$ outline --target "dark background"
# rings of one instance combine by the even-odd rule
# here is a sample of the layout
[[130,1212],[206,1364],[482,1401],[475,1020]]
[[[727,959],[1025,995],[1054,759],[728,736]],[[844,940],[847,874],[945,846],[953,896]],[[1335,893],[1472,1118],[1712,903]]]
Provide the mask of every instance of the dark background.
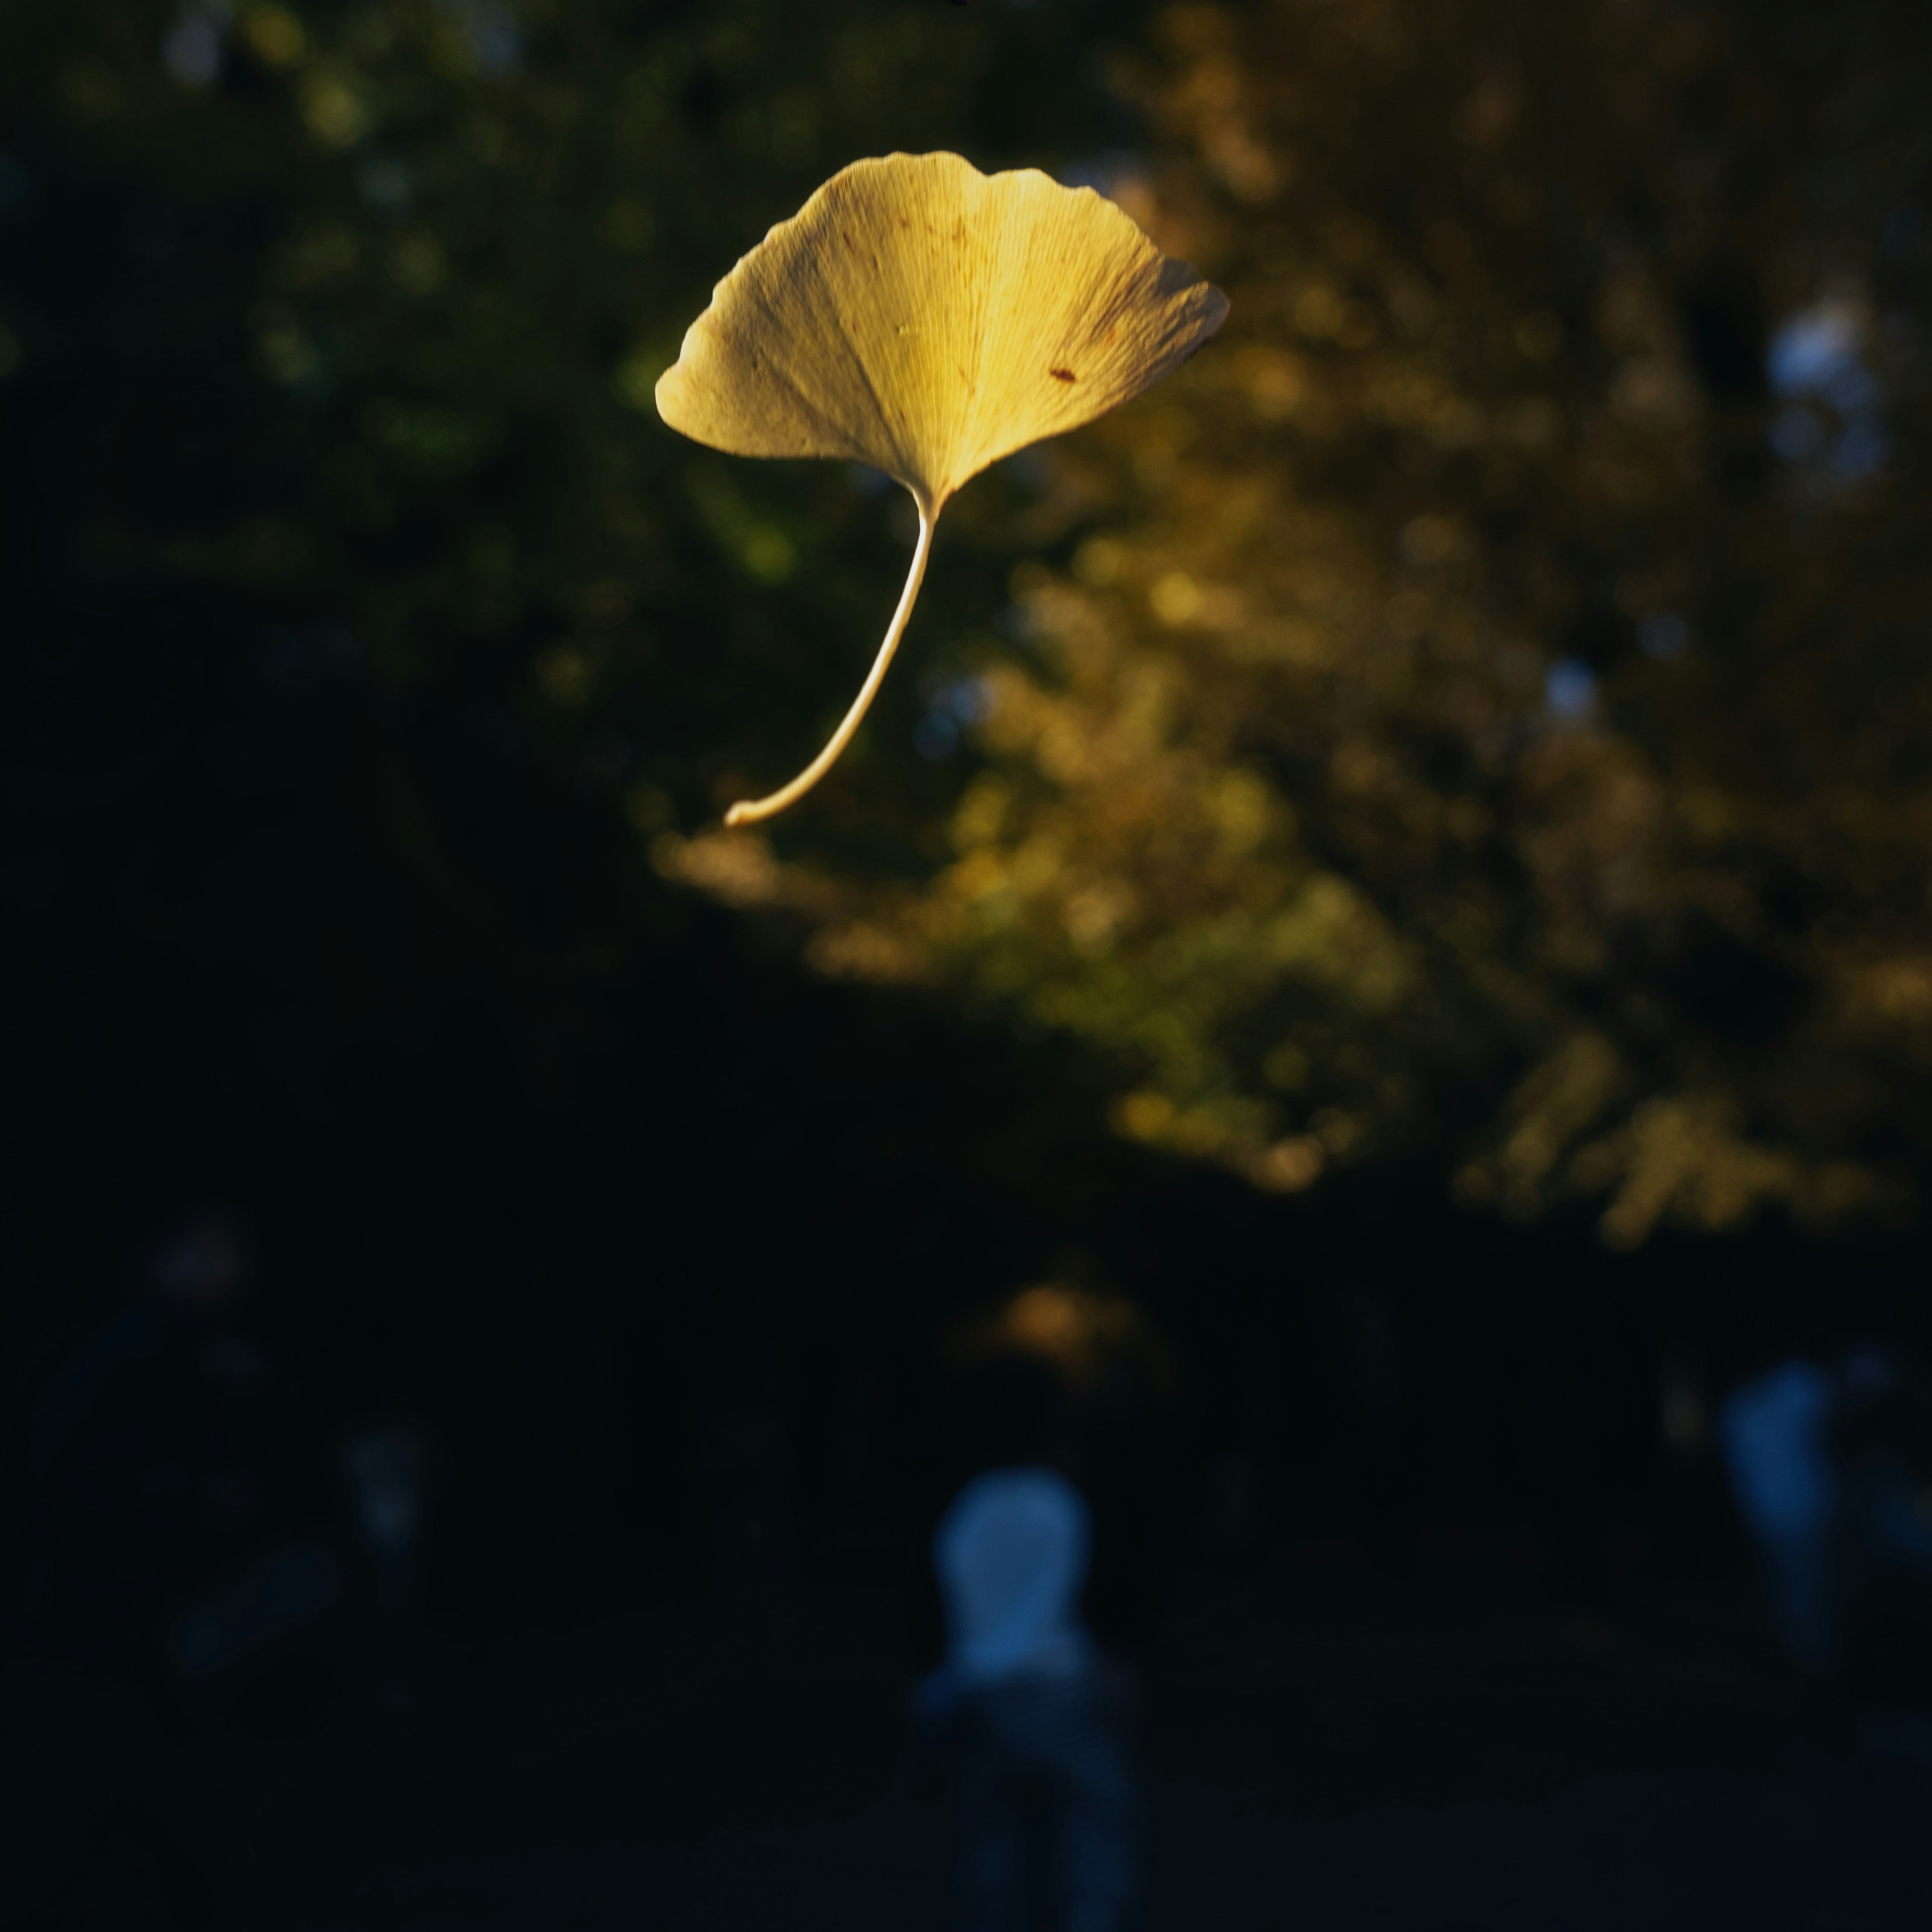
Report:
[[[1119,1070],[1067,1036],[934,993],[832,984],[806,970],[796,930],[666,884],[651,838],[709,824],[742,772],[782,762],[898,568],[878,505],[842,474],[729,474],[741,511],[700,513],[719,467],[619,398],[635,358],[664,358],[730,259],[848,157],[908,146],[1065,170],[1162,138],[1110,79],[1148,26],[1137,5],[644,5],[256,8],[13,2],[0,22],[0,1319],[10,1523],[24,1520],[32,1421],[59,1365],[137,1294],[142,1244],[184,1204],[230,1203],[260,1240],[264,1318],[335,1424],[401,1412],[428,1428],[442,1460],[405,1701],[354,1688],[290,1721],[142,1745],[193,1762],[267,1925],[928,1923],[941,1892],[942,1816],[904,1767],[899,1702],[919,1640],[905,1585],[944,1474],[960,1327],[1044,1278],[1132,1303],[1158,1354],[1132,1415],[1148,1571],[1125,1621],[1147,1667],[1167,1924],[1906,1924],[1892,1888],[1923,1834],[1928,1786],[1815,1735],[1770,1651],[1707,1439],[1666,1438],[1661,1400],[1673,1374],[1704,1413],[1772,1335],[1858,1330],[1923,1342],[1924,1238],[1911,1208],[1820,1229],[1771,1208],[1748,1227],[1606,1246],[1587,1204],[1522,1222],[1451,1201],[1452,1145],[1424,1138],[1288,1198],[1109,1130]],[[741,1630],[720,1603],[703,1445],[720,1414],[769,1419],[792,1457],[782,1598]],[[921,698],[908,676],[867,738],[861,799],[815,836],[857,873],[916,878],[961,772],[911,750]],[[1024,479],[995,476],[938,562],[925,608],[936,655],[1004,607]],[[44,1905],[46,1923],[146,1922],[140,1851]],[[40,1850],[121,1843],[79,1745]],[[339,290],[292,258],[350,231],[392,272]],[[731,519],[780,532],[796,568],[762,572]],[[379,134],[340,135],[339,81],[385,116]],[[9,1531],[9,1589],[31,1596],[28,1538]],[[560,700],[588,661],[605,682],[588,710]],[[485,177],[488,139],[523,158]]]

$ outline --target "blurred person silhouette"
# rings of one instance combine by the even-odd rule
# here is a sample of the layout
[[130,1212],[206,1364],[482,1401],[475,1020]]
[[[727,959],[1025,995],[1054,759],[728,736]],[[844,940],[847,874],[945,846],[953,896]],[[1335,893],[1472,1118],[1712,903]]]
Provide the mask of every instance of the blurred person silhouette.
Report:
[[367,1652],[384,1694],[392,1700],[407,1697],[411,1686],[406,1672],[416,1640],[428,1521],[433,1504],[448,1474],[448,1453],[438,1434],[419,1418],[398,1412],[359,1424],[344,1432],[340,1453],[340,1467],[347,1483],[354,1527],[369,1576],[367,1597]]
[[[1719,1410],[1718,1432],[1735,1502],[1758,1552],[1774,1623],[1786,1653],[1806,1672],[1820,1677],[1854,1666],[1852,1688],[1868,1696],[1883,1687],[1894,1696],[1914,1683],[1915,1672],[1900,1666],[1932,1636],[1931,1621],[1902,1643],[1883,1632],[1917,1625],[1932,1578],[1932,1398],[1892,1347],[1868,1340],[1838,1352],[1820,1348],[1785,1354],[1735,1387]],[[1912,1694],[1932,1706],[1932,1678],[1921,1671]]]
[[155,1899],[176,1924],[199,1929],[237,1923],[236,1856],[215,1822],[214,1741],[232,1724],[280,1721],[308,1708],[334,1664],[345,1610],[340,1513],[328,1435],[302,1376],[266,1321],[254,1246],[241,1214],[220,1202],[196,1206],[168,1223],[136,1263],[136,1299],[67,1363],[37,1408],[31,1441],[31,1504],[37,1574],[26,1630],[49,1694],[39,1706],[53,1754],[64,1756],[82,1798],[149,1874]]
[[1832,1444],[1844,1492],[1847,1527],[1840,1642],[1848,1688],[1862,1708],[1860,1738],[1868,1747],[1932,1764],[1932,1384],[1919,1366],[1894,1347],[1867,1342],[1848,1349],[1839,1364]]
[[945,1660],[916,1687],[914,1713],[926,1738],[949,1741],[953,1750],[955,1932],[1022,1932],[1040,1925],[1061,1932],[1126,1932],[1141,1922],[1145,1888],[1145,1802],[1130,1752],[1120,1689],[1081,1614],[1092,1554],[1092,1520],[1086,1501],[1061,1467],[1068,1448],[1066,1391],[1049,1364],[1021,1353],[982,1362],[968,1382],[965,1428],[968,1476],[940,1520],[929,1552],[946,1629]]
[[1718,1435],[1734,1502],[1756,1551],[1776,1634],[1789,1658],[1810,1672],[1827,1672],[1836,1662],[1838,1582],[1838,1545],[1844,1499],[1830,1436],[1838,1391],[1820,1348],[1770,1351],[1771,1359],[1732,1388],[1718,1409]]
[[291,1688],[310,1652],[292,1640],[342,1601],[339,1501],[325,1422],[298,1365],[273,1333],[248,1228],[233,1209],[218,1204],[193,1208],[168,1226],[145,1257],[138,1301],[70,1364],[42,1406],[34,1447],[47,1586],[64,1641],[136,1678],[158,1672],[190,1702],[242,1688],[270,1696]]

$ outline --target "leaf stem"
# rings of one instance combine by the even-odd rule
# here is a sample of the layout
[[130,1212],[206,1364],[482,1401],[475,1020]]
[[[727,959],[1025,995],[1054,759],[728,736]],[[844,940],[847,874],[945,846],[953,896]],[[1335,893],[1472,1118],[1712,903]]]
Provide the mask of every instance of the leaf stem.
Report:
[[883,642],[865,682],[842,722],[816,758],[786,786],[764,798],[735,803],[725,814],[724,825],[733,827],[758,823],[783,811],[811,790],[838,760],[865,717],[890,667],[914,605],[927,565],[937,514],[916,496],[920,518],[919,536],[905,585]]

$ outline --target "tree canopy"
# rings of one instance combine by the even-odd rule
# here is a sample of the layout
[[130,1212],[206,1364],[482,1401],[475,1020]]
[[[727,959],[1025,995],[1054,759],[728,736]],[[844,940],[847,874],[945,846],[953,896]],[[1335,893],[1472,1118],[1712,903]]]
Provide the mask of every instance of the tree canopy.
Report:
[[980,639],[963,695],[974,758],[928,876],[868,884],[800,841],[777,867],[708,836],[666,853],[683,875],[802,913],[825,970],[933,982],[1088,1040],[1118,1071],[1117,1125],[1291,1191],[1397,1148],[1439,1150],[1465,1202],[1528,1214],[1569,1196],[1598,1199],[1606,1239],[1634,1246],[1666,1219],[1724,1230],[1773,1202],[1820,1220],[1901,1209],[1926,1155],[1932,998],[1926,519],[1925,21],[1902,8],[1280,0],[1169,10],[1116,76],[1154,132],[1114,180],[1125,205],[1230,292],[1228,331],[1171,388],[1064,446],[1028,522],[1055,556],[1016,571],[1004,636]]
[[[597,1060],[600,986],[671,933],[696,885],[836,976],[931,988],[958,1008],[1081,1041],[1110,1082],[1118,1129],[1291,1192],[1398,1150],[1440,1160],[1460,1199],[1516,1215],[1580,1196],[1626,1246],[1670,1219],[1726,1229],[1771,1202],[1823,1220],[1909,1210],[1932,1132],[1925,516],[1928,34],[1920,8],[1778,0],[1280,0],[1169,8],[596,0],[80,0],[0,22],[0,430],[5,436],[9,914],[16,959],[96,925],[133,934],[192,982],[179,1052],[193,1108],[326,1112],[347,1055],[400,1050],[480,1012],[551,1094]],[[818,742],[854,685],[913,533],[880,514],[874,476],[831,466],[737,464],[668,434],[650,404],[684,327],[746,244],[855,158],[941,148],[1099,184],[1232,298],[1224,334],[1162,389],[1064,441],[1002,464],[948,513],[910,667],[806,813],[766,842],[716,814]]]
[[[873,502],[846,472],[738,466],[668,434],[652,410],[651,388],[733,254],[854,154],[948,145],[1053,164],[1112,138],[1116,111],[1086,74],[1099,9],[999,18],[917,5],[637,4],[632,1],[321,0],[296,6],[196,0],[95,0],[0,17],[0,429],[4,437],[5,758],[15,971],[108,933],[184,980],[179,1071],[192,1118],[327,1118],[357,1055],[411,1054],[480,1017],[559,1103],[587,1064],[620,964],[672,944],[679,909],[642,856],[650,836],[707,818],[848,691],[898,555]],[[876,844],[901,865],[894,824],[944,806],[947,776],[907,759]],[[970,566],[938,574],[948,604],[992,607]],[[902,742],[918,705],[888,696],[887,730]]]

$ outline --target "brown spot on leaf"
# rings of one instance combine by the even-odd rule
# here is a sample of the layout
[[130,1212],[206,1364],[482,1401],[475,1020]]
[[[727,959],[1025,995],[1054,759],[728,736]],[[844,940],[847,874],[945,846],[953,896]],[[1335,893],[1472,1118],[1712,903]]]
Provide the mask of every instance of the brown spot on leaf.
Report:
[[1064,382],[1072,383],[1078,380],[1075,372],[1068,368],[1056,367],[1051,369],[1049,373],[1056,380]]

